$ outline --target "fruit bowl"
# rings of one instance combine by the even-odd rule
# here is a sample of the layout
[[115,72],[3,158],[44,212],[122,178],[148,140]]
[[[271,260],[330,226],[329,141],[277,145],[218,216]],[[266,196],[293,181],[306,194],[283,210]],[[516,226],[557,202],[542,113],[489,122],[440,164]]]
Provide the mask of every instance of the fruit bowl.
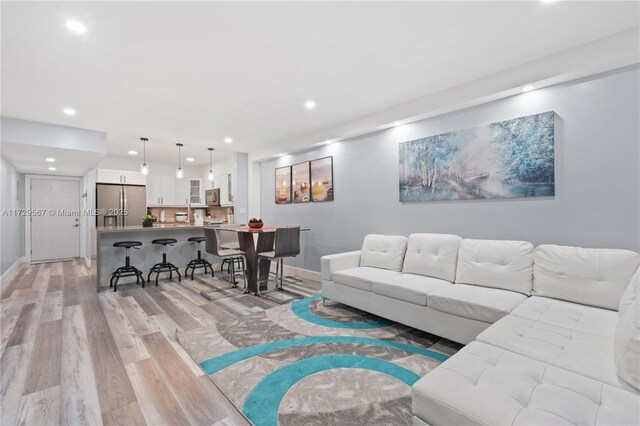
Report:
[[265,224],[261,222],[251,223],[252,222],[248,223],[249,228],[254,229],[261,229],[264,225]]

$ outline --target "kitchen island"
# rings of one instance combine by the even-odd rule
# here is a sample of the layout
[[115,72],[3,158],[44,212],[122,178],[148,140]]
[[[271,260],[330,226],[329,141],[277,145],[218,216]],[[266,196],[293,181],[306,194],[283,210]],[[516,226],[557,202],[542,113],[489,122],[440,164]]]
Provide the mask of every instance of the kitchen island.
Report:
[[[142,271],[146,280],[149,269],[155,264],[162,260],[162,245],[151,244],[152,240],[160,238],[175,238],[178,242],[173,246],[167,246],[167,260],[180,268],[181,275],[189,261],[196,258],[198,247],[187,242],[188,237],[204,236],[204,226],[197,226],[185,223],[167,223],[163,224],[155,224],[151,227],[145,227],[141,225],[123,226],[102,226],[96,227],[97,259],[96,285],[98,291],[108,288],[111,275],[117,268],[125,264],[125,249],[112,247],[116,241],[139,241],[143,244],[138,250],[130,249],[131,264]],[[220,265],[220,259],[206,253],[204,241],[200,246],[202,257],[208,260],[214,265],[214,269]],[[121,279],[119,285],[135,281],[135,277]],[[228,227],[234,225],[221,224],[205,226]]]

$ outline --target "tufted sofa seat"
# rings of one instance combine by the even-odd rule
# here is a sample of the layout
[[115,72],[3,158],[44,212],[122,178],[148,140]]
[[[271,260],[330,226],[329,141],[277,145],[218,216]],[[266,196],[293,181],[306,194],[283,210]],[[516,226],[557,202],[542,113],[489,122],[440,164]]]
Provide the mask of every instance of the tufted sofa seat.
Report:
[[322,290],[323,296],[467,345],[459,352],[413,385],[414,425],[491,424],[587,424],[591,425],[640,424],[640,255],[627,250],[591,249],[549,245],[534,246],[527,242],[462,239],[456,235],[413,234],[408,237],[372,235],[366,237],[361,251],[322,257]]
[[413,386],[413,410],[417,425],[426,424],[467,425],[471,424],[510,425],[635,425],[640,423],[638,395],[532,358],[481,342],[472,342]]

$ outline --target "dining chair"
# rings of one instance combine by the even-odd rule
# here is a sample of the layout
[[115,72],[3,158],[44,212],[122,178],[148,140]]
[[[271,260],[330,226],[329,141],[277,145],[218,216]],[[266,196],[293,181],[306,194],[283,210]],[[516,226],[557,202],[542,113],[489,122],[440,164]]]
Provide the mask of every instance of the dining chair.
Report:
[[[223,229],[219,229],[218,232],[219,240],[221,249],[225,249],[240,250],[239,242],[237,233],[233,231]],[[226,264],[227,267],[227,273],[230,274],[232,263],[234,268],[237,267],[241,269],[245,269],[244,261],[244,257],[237,257],[235,258],[228,258],[224,259],[220,266],[220,272],[222,272]]]
[[242,275],[244,285],[244,289],[246,289],[246,281],[245,256],[244,252],[240,250],[230,249],[225,249],[221,248],[220,241],[219,230],[215,228],[208,228],[204,227],[205,240],[205,250],[209,253],[224,260],[230,259],[231,263],[231,278],[232,288],[237,288],[235,268],[235,264],[234,260],[238,258],[242,259],[241,265]]
[[[283,259],[289,257],[296,257],[300,252],[300,225],[288,225],[288,226],[276,229],[275,234],[274,250],[272,251],[258,253],[258,257],[276,261],[276,289],[282,290],[284,278]],[[264,279],[259,284],[265,281]]]

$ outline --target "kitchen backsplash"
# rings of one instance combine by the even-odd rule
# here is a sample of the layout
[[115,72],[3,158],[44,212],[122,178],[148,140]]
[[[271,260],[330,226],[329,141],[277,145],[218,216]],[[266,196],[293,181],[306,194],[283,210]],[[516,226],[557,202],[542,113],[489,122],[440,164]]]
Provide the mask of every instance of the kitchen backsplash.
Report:
[[[164,210],[165,223],[173,223],[177,222],[176,218],[176,214],[181,213],[187,213],[188,209],[185,207],[150,207],[151,213],[153,215],[160,221],[161,217],[161,210]],[[233,215],[233,207],[206,207],[207,214],[212,216],[212,218],[227,222],[228,216],[229,214]],[[197,210],[206,210],[203,208],[191,208],[192,217],[190,219],[191,223],[193,220],[193,213]],[[204,219],[206,223],[206,215]]]

